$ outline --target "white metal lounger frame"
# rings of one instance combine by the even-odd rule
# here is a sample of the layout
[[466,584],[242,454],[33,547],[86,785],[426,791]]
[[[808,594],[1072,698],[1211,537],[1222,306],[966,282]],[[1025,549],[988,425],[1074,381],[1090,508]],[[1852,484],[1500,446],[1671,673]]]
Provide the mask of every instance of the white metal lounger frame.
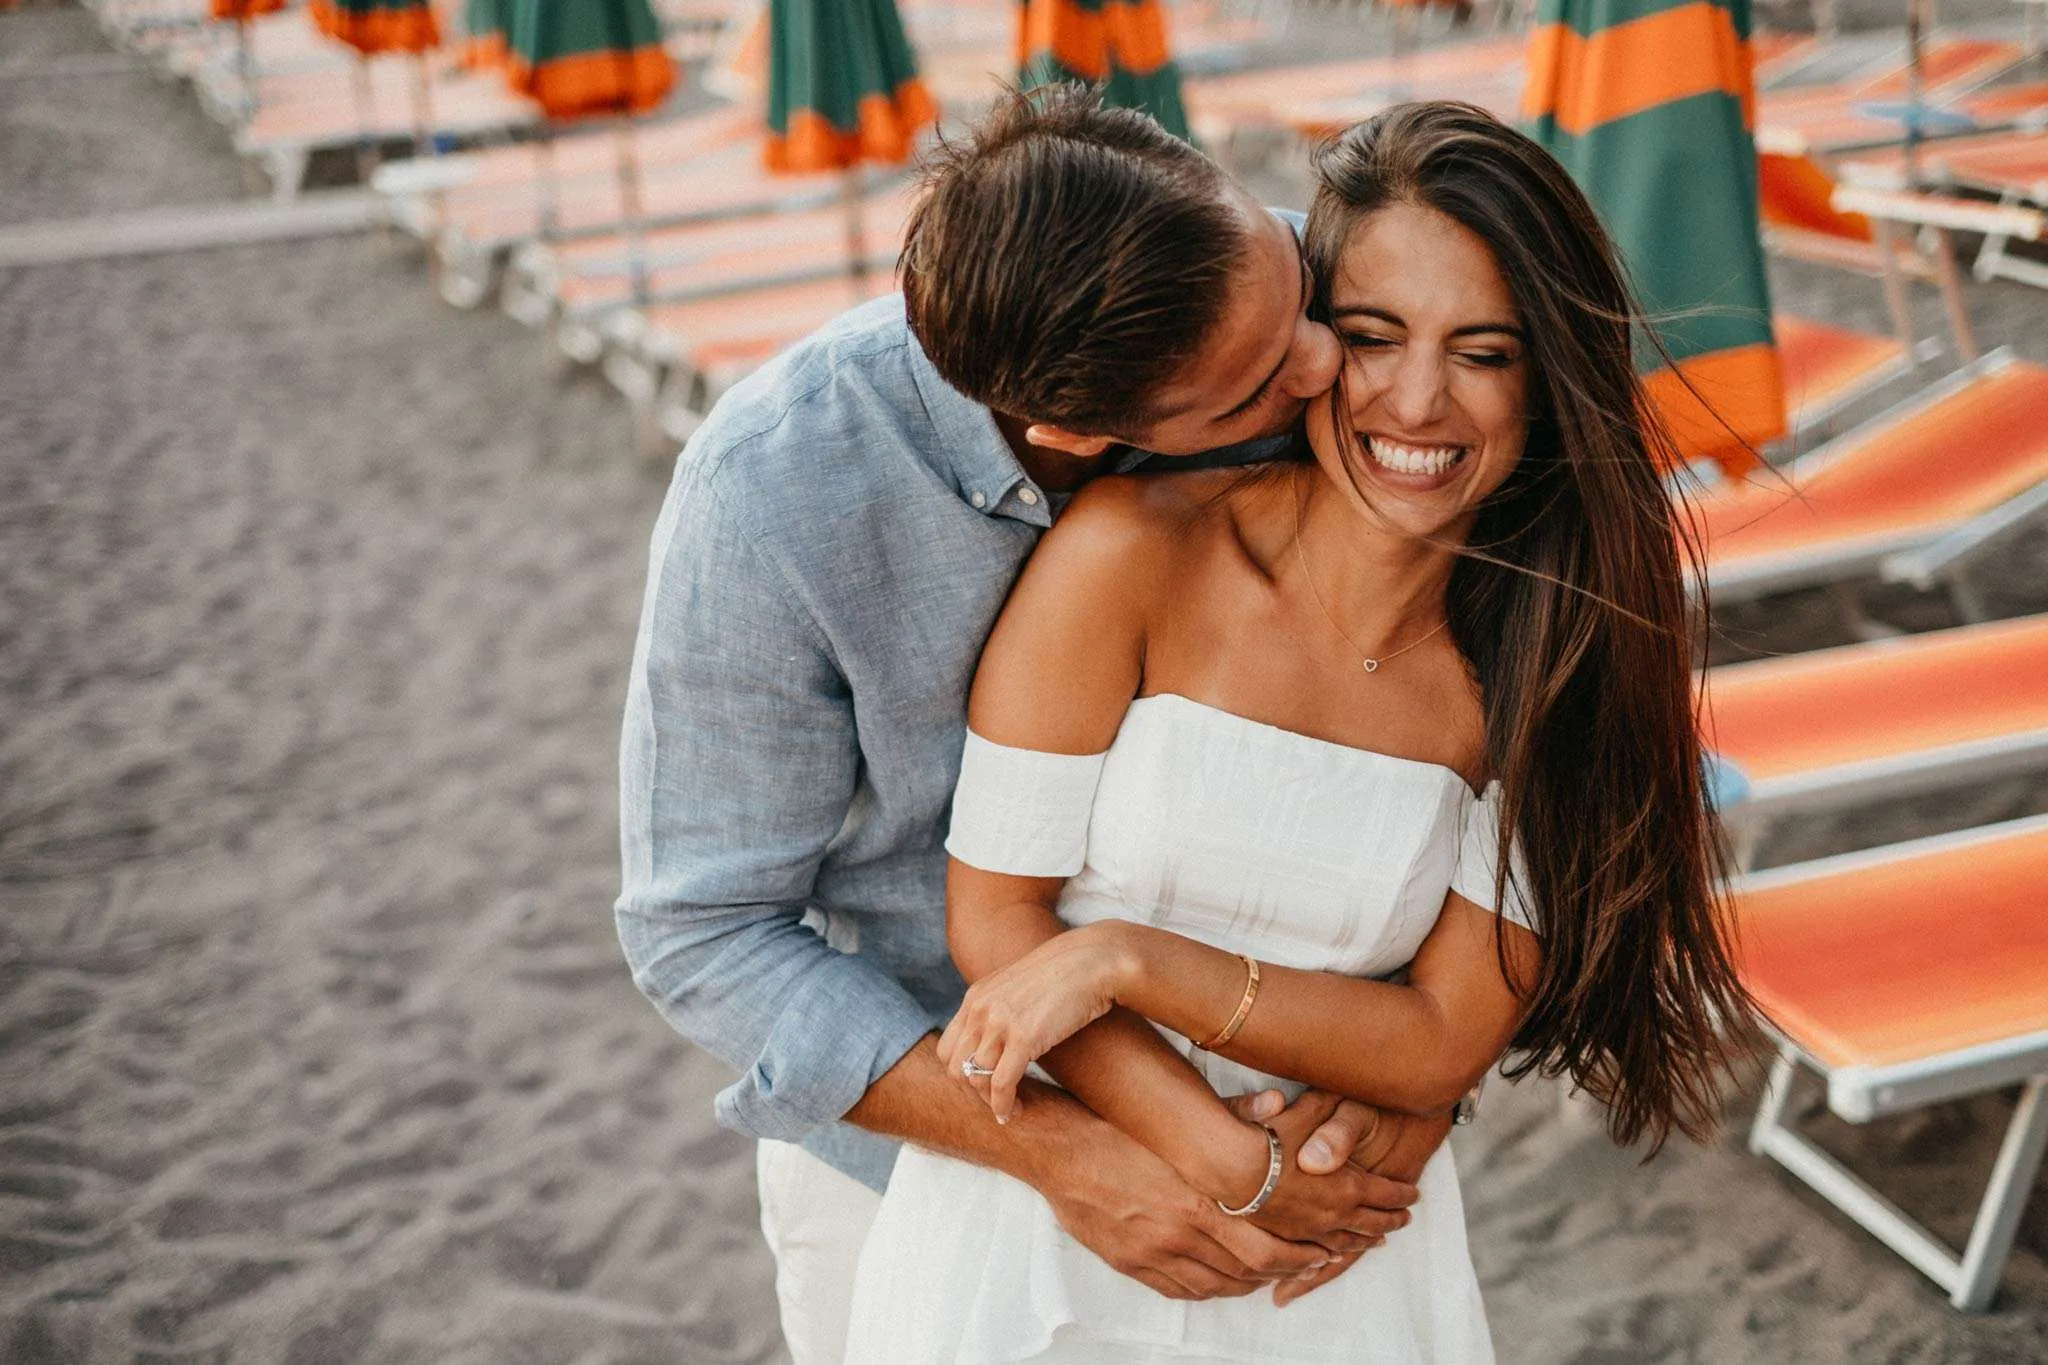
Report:
[[2048,729],[2036,729],[1753,780],[1743,800],[1723,811],[1723,821],[1735,849],[1737,866],[1746,867],[1758,841],[1773,821],[1792,814],[1813,814],[1870,801],[1909,795],[1962,781],[1979,782],[2048,767]]
[[[1706,589],[1715,602],[1746,601],[1784,590],[1827,584],[1876,571],[1887,558],[1921,548],[1960,528],[1951,526],[1932,531],[1914,530],[1870,536],[1845,543],[1754,557],[1734,565],[1707,564]],[[1961,368],[1945,378],[1784,467],[1783,474],[1793,494],[1828,466],[1851,456],[1859,443],[1886,429],[1904,423],[1979,380],[2009,368],[2017,359],[2008,348],[2000,348]],[[1963,555],[1943,567],[1941,577],[1952,582],[1960,577]]]
[[[1783,1042],[1749,1136],[1750,1150],[1773,1159],[1945,1290],[1952,1305],[1966,1312],[1984,1311],[1994,1296],[2028,1196],[2048,1145],[2048,1033],[2035,1033],[1885,1067],[1828,1067],[1788,1039]],[[1786,1116],[1799,1064],[1804,1063],[1826,1078],[1828,1109],[1847,1121],[1857,1123],[2018,1083],[2023,1087],[1961,1257],[1792,1126]],[[1824,859],[1738,878],[1737,892],[1792,883],[2048,828],[2048,815]]]

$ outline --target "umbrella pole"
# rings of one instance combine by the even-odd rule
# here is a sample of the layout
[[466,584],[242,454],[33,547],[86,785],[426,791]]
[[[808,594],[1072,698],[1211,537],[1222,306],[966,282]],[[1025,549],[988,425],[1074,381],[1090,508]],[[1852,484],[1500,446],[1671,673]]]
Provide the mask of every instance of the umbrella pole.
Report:
[[554,239],[558,224],[558,198],[555,168],[554,126],[551,119],[544,119],[536,146],[539,172],[536,182],[538,197],[539,235],[544,242]]
[[255,83],[254,66],[247,17],[237,17],[235,24],[237,51],[236,57],[237,75],[241,87],[243,116],[245,123],[252,120],[257,106],[257,91]]
[[359,126],[359,135],[357,147],[357,169],[360,182],[367,184],[380,161],[373,141],[373,96],[367,55],[358,52],[355,60],[354,87]]
[[864,296],[868,282],[869,268],[863,220],[864,192],[864,175],[861,167],[856,165],[847,168],[842,175],[841,183],[842,199],[845,208],[850,267],[849,274],[857,288]]
[[645,302],[648,292],[647,270],[641,232],[640,170],[632,132],[631,115],[622,114],[617,121],[615,143],[622,212],[626,236],[632,293],[635,303]]
[[1920,162],[1921,125],[1924,96],[1924,78],[1923,63],[1924,31],[1928,0],[1907,0],[1907,40],[1908,54],[1906,122],[1903,159],[1906,182],[1909,189],[1917,189],[1921,183]]
[[429,68],[424,50],[414,53],[415,76],[414,101],[415,125],[415,156],[438,155],[438,150],[433,123],[433,114]]

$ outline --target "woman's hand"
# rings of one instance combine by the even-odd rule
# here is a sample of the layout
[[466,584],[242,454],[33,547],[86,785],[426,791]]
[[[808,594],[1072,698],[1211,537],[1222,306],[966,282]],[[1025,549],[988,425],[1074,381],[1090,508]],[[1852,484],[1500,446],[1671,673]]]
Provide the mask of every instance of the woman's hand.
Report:
[[1114,1007],[1122,958],[1111,923],[1063,931],[1005,968],[975,982],[939,1040],[938,1054],[948,1073],[980,1094],[1001,1124],[1007,1122],[1017,1109],[1017,1088],[1030,1064]]

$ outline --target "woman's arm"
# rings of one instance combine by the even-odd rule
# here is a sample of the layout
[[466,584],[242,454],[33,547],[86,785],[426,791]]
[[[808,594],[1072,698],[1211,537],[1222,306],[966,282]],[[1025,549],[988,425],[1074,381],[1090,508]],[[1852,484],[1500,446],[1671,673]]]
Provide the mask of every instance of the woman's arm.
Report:
[[[1453,892],[1401,984],[1261,965],[1258,995],[1240,1031],[1217,1052],[1235,1061],[1402,1112],[1427,1115],[1449,1109],[1491,1068],[1511,1040],[1522,1016],[1517,984],[1533,983],[1540,960],[1540,942],[1534,934]],[[1181,936],[1139,925],[1098,925],[1113,966],[1116,1002],[1200,1042],[1222,1028],[1243,999],[1248,973],[1243,959]]]
[[[1400,1112],[1422,1115],[1446,1111],[1491,1067],[1513,1036],[1522,1011],[1516,983],[1533,982],[1541,953],[1537,936],[1452,892],[1402,984],[1261,965],[1257,996],[1234,1038],[1214,1051],[1237,1062]],[[999,1115],[1008,1111],[1012,1088],[1034,1058],[1057,1047],[1078,1008],[1126,1008],[1201,1043],[1223,1031],[1245,1001],[1250,971],[1238,955],[1153,927],[1112,920],[1072,931],[977,982],[941,1045],[995,1068],[987,1096]]]

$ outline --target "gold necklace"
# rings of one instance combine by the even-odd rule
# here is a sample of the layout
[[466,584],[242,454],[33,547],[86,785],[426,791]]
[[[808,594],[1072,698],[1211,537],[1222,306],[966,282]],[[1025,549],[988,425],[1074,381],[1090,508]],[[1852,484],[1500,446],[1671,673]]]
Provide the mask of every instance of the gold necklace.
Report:
[[1294,501],[1296,528],[1295,547],[1308,589],[1318,609],[1335,631],[1361,656],[1364,671],[1369,674],[1377,672],[1381,665],[1425,643],[1443,630],[1449,624],[1447,616],[1438,626],[1402,648],[1378,657],[1369,656],[1338,622],[1321,598],[1308,563],[1303,546],[1301,500],[1298,496]]

